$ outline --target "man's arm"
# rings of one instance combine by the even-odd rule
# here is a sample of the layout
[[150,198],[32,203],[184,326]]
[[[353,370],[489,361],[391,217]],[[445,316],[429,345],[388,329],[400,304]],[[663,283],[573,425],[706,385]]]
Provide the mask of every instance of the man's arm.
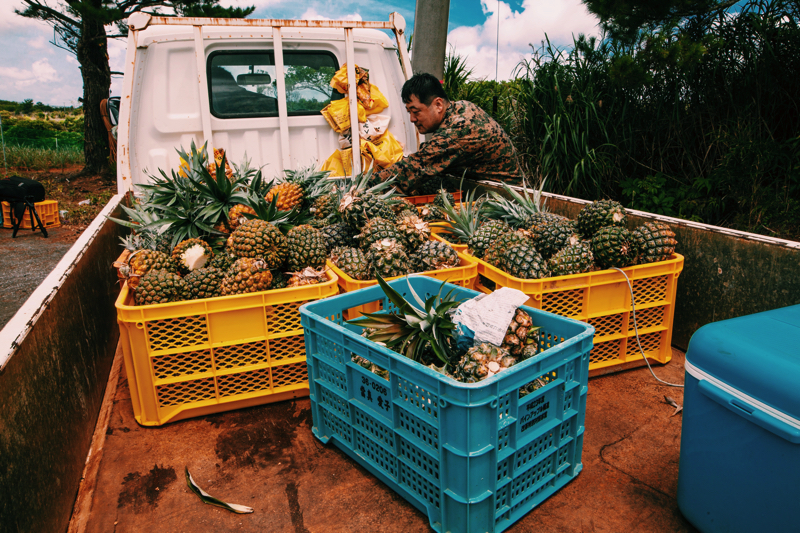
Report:
[[419,188],[422,182],[444,172],[465,155],[466,147],[463,142],[458,142],[453,138],[441,135],[434,135],[431,140],[422,144],[418,151],[405,157],[394,165],[375,173],[376,177],[382,181],[397,175],[396,185],[408,194]]

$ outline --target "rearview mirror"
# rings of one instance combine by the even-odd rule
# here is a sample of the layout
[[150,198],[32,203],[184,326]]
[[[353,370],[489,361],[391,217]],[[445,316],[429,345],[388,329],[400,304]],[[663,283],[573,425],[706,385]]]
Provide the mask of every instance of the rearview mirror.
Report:
[[237,76],[236,80],[237,84],[241,86],[254,85],[269,85],[271,82],[271,78],[269,74],[263,73],[257,74],[241,74]]

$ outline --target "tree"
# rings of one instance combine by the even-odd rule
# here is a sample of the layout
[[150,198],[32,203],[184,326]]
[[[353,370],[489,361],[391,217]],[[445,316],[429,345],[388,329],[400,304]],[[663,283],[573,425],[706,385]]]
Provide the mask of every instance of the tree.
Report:
[[604,29],[613,37],[625,42],[630,42],[634,41],[640,29],[645,28],[651,29],[665,25],[675,25],[683,19],[700,16],[726,9],[736,4],[738,0],[583,0],[589,11],[598,16]]
[[[219,6],[219,0],[22,0],[27,6],[23,11],[15,10],[18,15],[43,21],[53,27],[58,38],[53,44],[76,55],[83,79],[84,141],[85,166],[82,174],[106,174],[109,168],[107,133],[100,112],[100,102],[109,96],[111,77],[106,39],[127,37],[126,19],[134,13],[142,12],[158,15],[169,15],[234,18],[244,18],[254,11],[256,7],[238,8],[226,8]],[[110,35],[106,33],[106,26],[116,25],[117,32]]]

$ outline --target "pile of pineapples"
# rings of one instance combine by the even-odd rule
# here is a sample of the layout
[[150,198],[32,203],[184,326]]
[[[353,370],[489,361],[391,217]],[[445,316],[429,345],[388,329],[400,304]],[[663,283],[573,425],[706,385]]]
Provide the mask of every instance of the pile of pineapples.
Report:
[[431,240],[431,229],[429,223],[421,217],[415,206],[396,195],[391,180],[370,186],[371,172],[341,182],[336,190],[316,199],[311,210],[324,237],[331,262],[353,279],[363,281],[431,271],[460,266],[460,259],[452,246],[443,242]]
[[540,190],[530,196],[527,192],[520,194],[504,184],[508,198],[496,193],[476,199],[473,192],[467,194],[465,201],[456,207],[444,198],[441,217],[446,221],[442,229],[442,236],[450,242],[467,244],[470,254],[517,278],[534,279],[576,274],[605,269],[666,260],[671,256],[677,243],[674,233],[668,225],[660,222],[648,222],[630,232],[627,228],[627,218],[623,205],[611,200],[599,200],[585,206],[574,220],[541,209]]
[[[499,346],[484,341],[466,348],[457,338],[458,327],[452,320],[452,312],[461,302],[452,297],[452,290],[443,296],[440,292],[423,301],[408,284],[413,301],[406,299],[379,276],[378,282],[387,297],[397,309],[391,312],[368,313],[349,322],[363,328],[363,336],[459,382],[466,383],[476,383],[496,375],[540,353],[540,328],[534,325],[530,315],[521,309],[517,309]],[[363,367],[388,380],[390,375],[386,370],[364,358],[352,354],[352,360]],[[519,394],[524,396],[546,384],[542,379],[537,379],[521,387]]]
[[131,253],[123,264],[116,265],[132,289],[136,306],[232,295],[315,284],[327,279],[325,265],[327,254],[324,234],[311,224],[313,218],[307,213],[314,198],[328,193],[334,188],[326,174],[309,169],[285,172],[285,177],[277,182],[264,182],[260,170],[250,168],[248,160],[232,169],[222,151],[216,151],[214,160],[209,162],[205,146],[199,150],[192,144],[190,153],[178,149],[182,162],[181,169],[169,177],[162,170],[159,176],[151,176],[152,183],[141,186],[143,194],[135,199],[132,207],[124,207],[130,220],[114,220],[131,228],[133,232],[123,239],[123,244]]
[[326,173],[308,169],[284,172],[282,180],[266,183],[258,169],[251,168],[247,160],[231,168],[223,151],[215,150],[215,158],[209,162],[205,145],[198,150],[193,143],[189,152],[178,149],[182,164],[178,173],[151,175],[151,183],[143,186],[132,207],[125,207],[129,220],[112,219],[133,229],[122,243],[131,252],[124,264],[116,265],[132,290],[137,306],[239,294],[315,284],[327,279],[325,266],[328,259],[353,278],[365,280],[459,266],[461,260],[450,245],[430,240],[430,228],[414,207],[397,196],[391,181],[370,186],[371,172],[343,180],[330,180]]

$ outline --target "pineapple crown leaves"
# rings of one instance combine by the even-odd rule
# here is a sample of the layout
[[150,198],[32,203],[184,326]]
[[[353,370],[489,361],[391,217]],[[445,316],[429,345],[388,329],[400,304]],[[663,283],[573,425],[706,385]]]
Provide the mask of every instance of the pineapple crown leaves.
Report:
[[420,307],[416,307],[388,284],[379,274],[377,280],[387,297],[397,308],[396,313],[367,313],[349,323],[374,330],[369,335],[370,340],[383,343],[390,348],[398,348],[399,353],[415,361],[419,360],[426,345],[429,344],[439,359],[445,364],[450,361],[452,353],[450,342],[455,325],[449,317],[448,312],[461,303],[451,298],[452,290],[443,297],[441,294],[446,281],[442,282],[438,293],[423,301],[416,293],[409,282],[408,286],[413,298]]
[[227,217],[227,212],[233,206],[247,201],[247,194],[244,192],[247,186],[247,181],[240,177],[236,177],[232,180],[228,178],[225,170],[226,157],[223,153],[222,162],[217,167],[214,176],[203,166],[193,169],[187,177],[199,194],[199,199],[205,203],[198,216],[215,222]]
[[[472,189],[465,194],[460,209],[456,210],[450,203],[446,196],[442,198],[444,205],[443,209],[451,222],[442,222],[430,224],[432,227],[441,227],[444,233],[455,236],[457,241],[467,243],[480,226],[481,218],[485,203],[480,203],[476,207],[475,200],[476,189]],[[462,182],[459,187],[463,191],[463,177]]]
[[503,220],[515,228],[526,226],[530,215],[546,211],[542,205],[542,192],[547,178],[542,179],[539,189],[535,189],[533,194],[529,194],[524,177],[521,185],[524,193],[520,194],[505,183],[501,183],[504,189],[511,199],[509,199],[496,192],[491,192],[492,199],[487,201],[484,207],[484,211],[489,218]]
[[173,247],[183,240],[190,238],[202,238],[208,235],[221,233],[212,227],[215,222],[203,217],[201,213],[203,209],[198,209],[193,197],[183,194],[178,194],[175,198],[175,203],[171,205],[163,205],[153,204],[152,207],[163,212],[165,217],[145,227],[166,226],[166,231],[171,235],[170,246]]
[[295,208],[290,211],[282,211],[277,208],[277,203],[279,195],[274,195],[271,201],[268,202],[264,197],[250,194],[243,203],[251,208],[255,211],[255,215],[248,213],[244,213],[244,217],[251,219],[257,219],[264,220],[271,223],[277,227],[281,232],[285,233],[293,227],[308,223],[312,218],[310,214],[301,211]]

